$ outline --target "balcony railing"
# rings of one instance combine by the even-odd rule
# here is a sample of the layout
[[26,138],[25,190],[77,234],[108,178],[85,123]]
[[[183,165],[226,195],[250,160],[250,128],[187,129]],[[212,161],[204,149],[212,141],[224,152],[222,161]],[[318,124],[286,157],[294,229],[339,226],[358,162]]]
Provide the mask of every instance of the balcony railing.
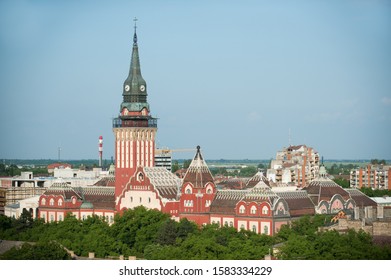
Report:
[[113,128],[126,127],[157,127],[157,119],[155,118],[148,118],[130,119],[126,119],[124,120],[120,118],[114,118],[113,121]]

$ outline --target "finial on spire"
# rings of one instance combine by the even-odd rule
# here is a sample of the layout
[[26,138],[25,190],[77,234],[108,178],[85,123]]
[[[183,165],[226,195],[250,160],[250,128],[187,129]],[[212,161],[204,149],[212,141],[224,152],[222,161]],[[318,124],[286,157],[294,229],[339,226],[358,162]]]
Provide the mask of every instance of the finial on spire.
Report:
[[137,21],[138,19],[136,17],[133,19],[134,23],[134,39],[133,37],[134,44],[137,44],[137,36],[136,32],[137,26]]
[[136,33],[137,24],[137,20],[139,20],[135,17],[133,20],[134,22],[134,27]]

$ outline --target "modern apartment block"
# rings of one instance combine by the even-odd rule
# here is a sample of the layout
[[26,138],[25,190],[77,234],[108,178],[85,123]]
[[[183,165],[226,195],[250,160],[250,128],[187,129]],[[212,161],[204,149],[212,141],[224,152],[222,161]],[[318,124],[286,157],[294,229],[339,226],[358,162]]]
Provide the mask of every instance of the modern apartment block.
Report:
[[319,176],[319,153],[312,148],[305,145],[299,145],[297,146],[290,146],[276,153],[276,159],[271,161],[271,165],[267,172],[267,179],[277,184],[283,184],[292,185],[300,187],[303,187]]
[[363,167],[355,169],[350,172],[350,184],[351,188],[356,188],[369,187],[373,189],[386,189],[391,190],[391,165],[368,165],[367,167]]

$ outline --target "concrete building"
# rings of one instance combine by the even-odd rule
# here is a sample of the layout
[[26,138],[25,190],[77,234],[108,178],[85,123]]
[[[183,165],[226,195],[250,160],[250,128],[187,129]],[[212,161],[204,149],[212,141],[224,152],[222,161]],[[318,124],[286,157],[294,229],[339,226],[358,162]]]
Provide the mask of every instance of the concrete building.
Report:
[[[34,177],[32,172],[22,172],[20,176],[8,177],[0,178],[0,202],[0,207],[2,203],[4,207],[10,205],[16,204],[21,200],[42,194],[51,183],[47,178],[39,177]],[[0,212],[4,212],[4,208],[1,208],[0,209]]]
[[350,185],[352,188],[356,188],[369,187],[373,189],[387,190],[391,190],[391,166],[387,165],[367,165],[367,168],[359,168],[355,169],[350,172]]
[[300,145],[296,146],[290,146],[276,153],[276,159],[272,160],[270,168],[267,170],[266,177],[271,181],[277,184],[283,184],[292,185],[300,187],[303,187],[317,177],[319,172],[319,153],[312,148],[305,145]]
[[172,153],[170,152],[166,152],[163,150],[157,149],[155,152],[155,166],[158,167],[163,167],[170,171],[172,170]]
[[23,212],[24,210],[30,212],[31,216],[33,219],[38,218],[38,203],[40,196],[41,195],[37,195],[32,197],[20,200],[16,203],[5,206],[5,210],[4,212],[5,216],[12,217],[18,219]]
[[2,188],[0,188],[0,215],[4,214],[4,208],[6,204],[6,189]]

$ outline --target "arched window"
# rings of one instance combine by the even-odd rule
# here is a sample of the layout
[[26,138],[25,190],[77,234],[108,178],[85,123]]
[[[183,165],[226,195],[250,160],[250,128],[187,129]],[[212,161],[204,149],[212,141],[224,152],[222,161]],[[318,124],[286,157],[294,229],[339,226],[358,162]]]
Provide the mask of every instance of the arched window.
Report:
[[230,221],[229,226],[232,227],[233,227],[233,223],[234,222]]
[[257,210],[255,205],[252,206],[250,212],[251,210],[251,214],[256,214]]
[[243,224],[241,224],[240,228],[244,230],[245,229],[245,225]]
[[185,192],[187,194],[191,194],[192,192],[192,188],[189,184],[187,187],[186,185]]
[[50,215],[50,221],[53,222],[54,220],[54,216],[52,215]]
[[58,201],[58,206],[62,206],[63,202],[64,201],[60,198]]
[[243,205],[242,204],[239,208],[239,212],[240,214],[244,214],[245,212],[245,206]]
[[264,228],[264,234],[266,234],[267,236],[268,232],[268,226],[265,225]]
[[224,226],[228,226],[228,221],[225,221],[224,224]]
[[269,209],[266,205],[264,206],[263,206],[262,210],[262,214],[267,215],[269,213]]
[[41,200],[41,205],[46,205],[46,200],[47,199],[43,198]]
[[256,230],[256,225],[253,225],[252,227],[252,231],[255,232],[256,232],[257,228]]
[[49,202],[50,206],[54,206],[54,200],[52,197]]

